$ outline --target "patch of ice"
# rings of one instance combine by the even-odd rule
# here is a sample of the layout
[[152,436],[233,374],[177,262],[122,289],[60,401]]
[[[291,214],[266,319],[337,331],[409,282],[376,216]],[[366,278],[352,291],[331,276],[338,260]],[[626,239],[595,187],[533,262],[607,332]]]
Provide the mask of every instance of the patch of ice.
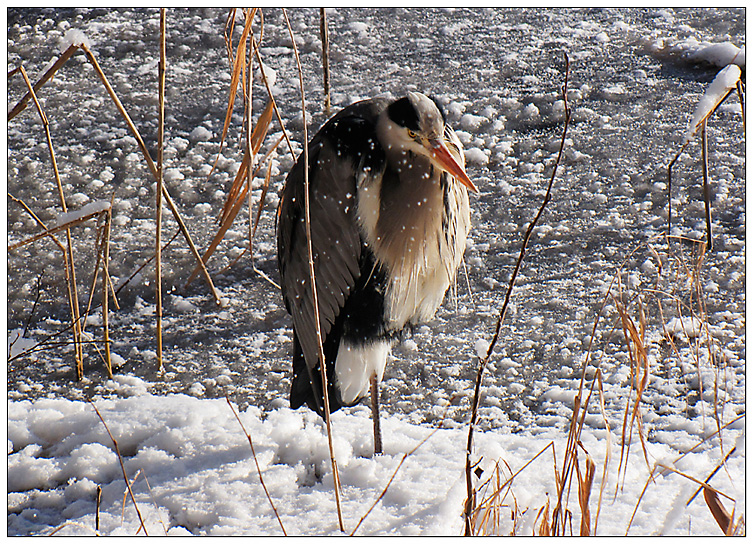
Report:
[[198,126],[193,129],[189,135],[190,140],[195,141],[208,141],[212,140],[213,136],[213,132],[202,126]]

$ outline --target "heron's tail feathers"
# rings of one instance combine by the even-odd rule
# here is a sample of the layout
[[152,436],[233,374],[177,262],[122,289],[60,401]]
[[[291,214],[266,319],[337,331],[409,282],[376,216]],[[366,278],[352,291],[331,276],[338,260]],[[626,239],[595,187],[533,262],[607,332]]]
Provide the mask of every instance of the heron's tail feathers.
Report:
[[[297,337],[294,332],[293,355],[293,378],[290,393],[290,407],[295,410],[305,404],[324,418],[324,402],[322,392],[322,386],[321,375],[319,367],[312,369],[308,368],[300,345]],[[331,414],[346,405],[342,402],[340,393],[332,383],[332,369],[328,369],[328,380],[329,384],[328,393],[330,409]]]

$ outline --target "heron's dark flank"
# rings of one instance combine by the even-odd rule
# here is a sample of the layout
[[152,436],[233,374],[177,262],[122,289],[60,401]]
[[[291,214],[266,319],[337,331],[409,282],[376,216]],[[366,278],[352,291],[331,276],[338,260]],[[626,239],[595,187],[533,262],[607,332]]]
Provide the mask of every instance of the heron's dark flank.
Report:
[[[412,93],[398,100],[372,99],[352,104],[330,119],[309,143],[309,168],[311,237],[331,412],[356,403],[369,392],[370,378],[381,380],[390,346],[405,327],[430,319],[440,305],[462,259],[470,223],[467,188],[477,191],[465,172],[462,146],[434,101],[419,93]],[[323,398],[305,232],[303,160],[301,156],[287,177],[278,212],[278,257],[284,302],[293,319],[293,377],[290,400],[293,409],[304,404],[323,415]]]

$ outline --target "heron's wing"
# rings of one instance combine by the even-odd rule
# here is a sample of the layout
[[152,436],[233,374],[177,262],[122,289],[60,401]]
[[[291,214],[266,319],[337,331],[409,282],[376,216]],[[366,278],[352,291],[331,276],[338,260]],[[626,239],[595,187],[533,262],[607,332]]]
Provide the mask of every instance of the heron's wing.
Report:
[[[372,175],[384,165],[384,154],[376,139],[374,128],[377,116],[384,106],[384,101],[365,101],[346,108],[324,126],[309,144],[310,226],[321,330],[324,341],[360,274],[360,261],[363,245],[358,225],[356,199],[358,178],[364,175]],[[284,301],[293,319],[294,331],[299,341],[308,367],[313,370],[319,359],[309,269],[309,263],[305,225],[304,180],[303,153],[286,179],[278,212],[278,257]]]

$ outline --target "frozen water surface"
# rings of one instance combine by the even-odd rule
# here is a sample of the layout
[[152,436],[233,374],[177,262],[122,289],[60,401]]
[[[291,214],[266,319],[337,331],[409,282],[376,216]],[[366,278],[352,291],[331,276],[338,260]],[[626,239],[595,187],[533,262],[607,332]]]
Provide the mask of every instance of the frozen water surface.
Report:
[[[333,110],[370,96],[399,96],[413,89],[437,96],[464,145],[469,174],[481,191],[471,198],[473,226],[465,257],[466,269],[434,320],[415,329],[394,349],[381,386],[388,446],[407,432],[420,441],[441,419],[456,462],[440,465],[441,447],[429,447],[424,468],[408,470],[368,533],[457,533],[463,491],[452,478],[422,498],[400,487],[421,486],[427,472],[460,471],[478,354],[486,352],[525,230],[541,203],[562,133],[564,53],[570,58],[568,105],[573,115],[552,198],[534,234],[484,383],[480,422],[487,446],[500,436],[527,461],[551,438],[564,440],[583,366],[590,381],[600,369],[610,430],[619,430],[632,383],[631,360],[620,325],[620,301],[637,325],[644,309],[649,380],[644,393],[644,428],[658,458],[673,459],[715,430],[716,415],[725,424],[744,412],[745,153],[740,107],[734,93],[710,119],[708,129],[714,247],[697,270],[691,243],[663,241],[667,223],[667,164],[683,143],[692,114],[728,55],[745,64],[743,9],[523,10],[329,9]],[[70,333],[68,323],[62,253],[48,238],[8,254],[8,374],[10,467],[35,476],[9,476],[9,534],[39,533],[67,520],[88,522],[94,483],[115,485],[119,477],[104,435],[82,435],[82,400],[97,399],[133,438],[128,467],[143,467],[166,499],[155,508],[173,533],[272,533],[278,526],[259,502],[262,522],[223,499],[217,484],[182,481],[203,498],[174,498],[181,485],[159,472],[199,471],[184,451],[201,439],[228,454],[227,466],[205,467],[207,477],[251,495],[248,455],[222,396],[228,395],[259,431],[278,495],[290,499],[285,512],[312,511],[330,500],[320,431],[312,414],[287,411],[291,331],[279,291],[254,271],[248,253],[226,269],[248,247],[248,214],[242,211],[209,265],[227,306],[217,307],[200,278],[183,289],[195,263],[180,235],[163,254],[165,375],[157,374],[153,269],[148,265],[118,292],[119,309],[109,315],[117,377],[109,381],[95,348],[85,347],[84,380],[76,383]],[[110,275],[118,288],[153,254],[155,186],[137,146],[83,54],[78,53],[38,92],[50,127],[70,215],[113,201]],[[216,219],[242,158],[241,101],[237,100],[228,140],[217,159],[230,77],[224,43],[225,9],[168,10],[165,180],[200,250],[206,248],[217,228]],[[68,43],[87,41],[152,153],[156,152],[158,17],[157,10],[17,9],[8,10],[8,68],[23,64],[33,82]],[[8,192],[31,208],[49,228],[62,214],[41,123],[32,105],[8,124]],[[296,155],[301,151],[302,127],[298,78],[286,25],[279,10],[266,9],[262,55]],[[357,521],[391,471],[367,457],[370,428],[363,406],[336,415],[343,432],[341,465],[353,498],[368,498],[350,517]],[[699,142],[694,139],[675,166],[672,190],[673,235],[705,238]],[[324,122],[318,10],[289,10],[304,68],[310,135]],[[277,195],[294,160],[284,142],[273,156],[271,185],[254,244],[255,265],[272,279],[277,279],[274,228]],[[664,521],[638,523],[638,533],[713,533],[718,530],[700,499],[702,512],[693,521],[662,504]],[[95,261],[95,221],[73,228],[80,300],[86,305]],[[40,227],[15,201],[8,200],[8,244],[36,235]],[[585,425],[595,451],[604,448],[604,424],[596,405]],[[156,418],[163,411],[213,414],[217,429],[200,414],[195,425]],[[709,460],[689,464],[702,479],[716,466],[721,449],[708,442]],[[36,421],[62,414],[60,437],[45,437]],[[139,525],[110,516],[107,533],[135,532]],[[8,81],[9,109],[26,91],[19,76]],[[87,323],[87,332],[100,339],[103,325],[97,310]],[[328,533],[336,529],[325,525],[290,527],[296,533]],[[266,95],[259,80],[254,87],[255,112],[262,112]],[[163,241],[172,237],[177,225],[166,210]],[[406,501],[427,516],[413,519],[398,506]],[[261,195],[263,169],[251,193],[255,209]],[[394,442],[385,459],[396,465],[401,457]],[[294,455],[304,435],[314,451]],[[623,533],[626,520],[620,519],[604,533]],[[262,152],[282,134],[275,123]],[[504,447],[489,447],[488,460],[503,455]],[[46,339],[46,348],[22,355],[27,348]],[[234,446],[220,447],[232,428]],[[673,497],[688,492],[668,482]],[[637,475],[643,461],[635,444]]]

